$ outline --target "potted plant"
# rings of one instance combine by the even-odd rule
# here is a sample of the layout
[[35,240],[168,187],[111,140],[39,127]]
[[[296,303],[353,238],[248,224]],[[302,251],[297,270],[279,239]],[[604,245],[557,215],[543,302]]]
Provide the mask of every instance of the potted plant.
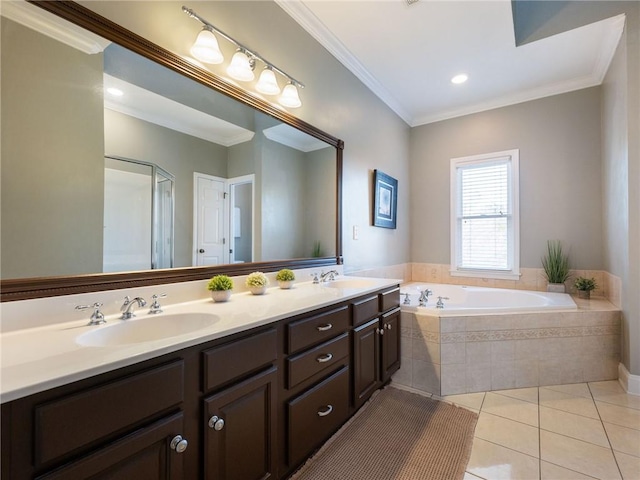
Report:
[[547,242],[547,254],[541,258],[545,276],[548,282],[547,291],[563,293],[566,291],[564,283],[570,276],[570,272],[568,255],[564,253],[561,242],[558,240]]
[[594,278],[588,278],[580,276],[575,279],[574,285],[578,292],[578,297],[585,299],[590,299],[590,292],[597,288],[597,284]]
[[212,299],[216,302],[225,302],[229,300],[234,285],[232,280],[229,276],[223,275],[216,275],[209,280],[207,288],[211,293]]
[[276,273],[276,281],[277,279],[280,289],[290,289],[292,286],[295,279],[295,275],[293,271],[289,269],[282,269]]
[[247,278],[245,283],[246,285],[253,295],[260,295],[264,294],[269,283],[267,276],[261,272],[254,272],[249,274]]

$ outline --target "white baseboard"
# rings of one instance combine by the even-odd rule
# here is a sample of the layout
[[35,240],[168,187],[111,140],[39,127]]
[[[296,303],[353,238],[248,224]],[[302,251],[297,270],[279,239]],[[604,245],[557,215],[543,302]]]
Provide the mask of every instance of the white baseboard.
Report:
[[640,375],[634,375],[630,374],[623,363],[619,363],[618,371],[619,377],[618,381],[627,393],[635,395],[640,395]]

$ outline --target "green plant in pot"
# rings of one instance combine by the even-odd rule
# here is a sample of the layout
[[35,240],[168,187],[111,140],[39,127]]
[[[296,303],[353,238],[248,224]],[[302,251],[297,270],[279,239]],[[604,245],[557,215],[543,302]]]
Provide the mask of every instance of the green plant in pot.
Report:
[[574,285],[578,292],[578,297],[585,299],[590,299],[590,291],[597,289],[597,284],[594,278],[588,278],[580,276],[575,279]]
[[295,275],[293,271],[289,269],[282,269],[276,273],[276,279],[281,289],[290,289],[293,285],[295,279]]
[[268,285],[269,281],[266,275],[262,272],[254,272],[249,274],[245,282],[246,285],[253,295],[261,295],[265,293]]
[[542,265],[544,270],[544,274],[548,282],[547,291],[564,293],[566,290],[564,283],[569,279],[570,275],[569,259],[567,254],[563,250],[562,243],[558,240],[547,242],[547,252],[542,258]]
[[216,275],[209,280],[207,287],[211,293],[212,299],[216,302],[224,302],[228,301],[230,297],[234,286],[233,281],[229,276],[223,275]]

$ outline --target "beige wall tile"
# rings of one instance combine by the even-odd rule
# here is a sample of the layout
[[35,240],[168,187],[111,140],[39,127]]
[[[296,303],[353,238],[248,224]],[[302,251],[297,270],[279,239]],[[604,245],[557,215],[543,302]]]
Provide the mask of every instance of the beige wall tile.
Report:
[[466,364],[466,392],[485,392],[491,390],[491,365],[489,362],[483,363],[478,362],[473,364]]
[[491,364],[510,362],[514,362],[516,357],[515,358],[515,353],[516,341],[507,340],[503,341],[491,341]]
[[440,347],[440,357],[442,365],[459,364],[466,364],[466,344],[462,342],[460,343],[443,343]]
[[442,375],[441,380],[441,395],[451,395],[463,393],[467,393],[466,388],[466,364],[451,364],[449,365],[442,365],[441,368]]
[[513,361],[506,362],[492,362],[491,379],[491,389],[494,390],[511,389],[516,387],[515,374],[515,365]]
[[537,360],[516,360],[514,365],[515,369],[515,387],[518,388],[538,386],[539,384],[539,366]]
[[440,359],[441,355],[440,351],[441,347],[439,343],[427,341],[422,338],[414,338],[412,341],[412,358],[414,359],[437,364],[441,363]]
[[470,366],[480,364],[490,364],[491,360],[491,342],[466,342],[466,363]]
[[410,386],[412,385],[412,379],[413,363],[412,358],[408,357],[401,357],[401,368],[394,374],[392,378],[393,382],[401,384],[401,385]]
[[440,385],[441,370],[440,369],[440,365],[413,359],[412,362],[412,383],[411,387],[415,388],[419,390],[433,394],[440,395],[441,390]]

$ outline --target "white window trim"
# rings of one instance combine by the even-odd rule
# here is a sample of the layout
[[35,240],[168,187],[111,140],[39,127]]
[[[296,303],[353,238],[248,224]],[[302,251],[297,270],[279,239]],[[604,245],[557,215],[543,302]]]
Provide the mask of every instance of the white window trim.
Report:
[[[521,274],[519,268],[520,264],[519,217],[519,149],[503,151],[450,159],[450,221],[451,241],[450,276],[475,277],[509,280],[519,280]],[[457,228],[457,211],[458,203],[457,180],[457,168],[462,165],[467,165],[475,163],[479,163],[501,157],[511,157],[511,174],[512,184],[511,195],[513,210],[512,220],[513,228],[513,243],[511,263],[512,267],[510,270],[466,269],[458,267],[458,260],[457,251],[460,240]]]

